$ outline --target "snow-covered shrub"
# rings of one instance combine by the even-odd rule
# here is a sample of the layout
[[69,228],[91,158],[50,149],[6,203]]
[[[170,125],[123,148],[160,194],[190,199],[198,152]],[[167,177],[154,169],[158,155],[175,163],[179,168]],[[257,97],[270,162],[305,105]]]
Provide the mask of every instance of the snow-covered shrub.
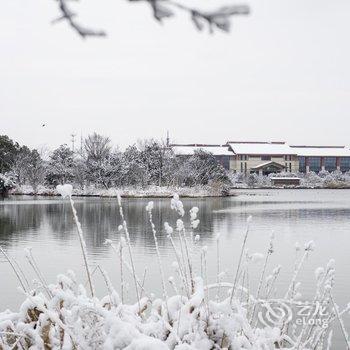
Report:
[[188,158],[184,159],[178,171],[177,175],[179,184],[186,186],[203,185],[207,185],[211,182],[219,182],[223,184],[230,184],[230,180],[227,174],[227,172],[211,153],[206,152],[202,150],[197,150],[194,155]]
[[5,175],[0,173],[0,197],[1,195],[5,195],[9,192],[8,191],[15,187],[15,183],[14,182],[9,176],[5,176]]
[[50,154],[50,159],[47,166],[48,167],[47,171],[46,178],[49,184],[54,185],[63,184],[67,182],[71,182],[74,178],[74,152],[66,145],[61,145],[60,147],[53,151],[51,155]]
[[[0,349],[22,349],[26,350],[43,349],[71,349],[180,350],[201,350],[224,349],[238,350],[293,349],[321,349],[324,344],[331,343],[331,327],[336,320],[342,325],[345,341],[349,344],[341,315],[350,310],[350,306],[340,311],[332,296],[335,272],[334,260],[315,270],[316,284],[315,296],[312,303],[300,302],[300,285],[297,281],[301,269],[314,249],[314,243],[310,240],[302,250],[299,244],[295,247],[296,255],[295,268],[285,295],[280,298],[275,298],[275,283],[281,271],[281,266],[271,267],[269,258],[274,251],[274,235],[270,236],[265,255],[259,253],[249,254],[246,248],[249,240],[249,226],[252,218],[248,218],[238,265],[235,269],[233,281],[227,280],[227,274],[220,271],[219,255],[216,281],[208,281],[206,258],[207,248],[201,245],[200,236],[193,233],[199,223],[197,207],[191,208],[189,224],[185,221],[186,213],[178,195],[174,195],[169,205],[179,215],[175,224],[164,223],[164,230],[173,247],[174,261],[173,265],[177,277],[168,278],[169,285],[173,290],[172,296],[166,286],[152,213],[153,201],[145,207],[149,218],[150,234],[153,234],[158,260],[160,278],[163,288],[163,298],[155,298],[151,291],[147,290],[134,265],[132,248],[120,198],[118,199],[122,224],[117,229],[123,234],[119,242],[106,241],[119,257],[121,297],[101,266],[96,267],[106,283],[107,295],[99,298],[94,295],[93,279],[91,279],[89,293],[71,270],[64,275],[59,275],[55,284],[47,285],[33,259],[31,251],[27,249],[27,257],[39,280],[34,287],[28,283],[19,267],[0,246],[0,251],[16,273],[26,298],[18,312],[5,311],[0,314]],[[301,327],[290,326],[293,311],[301,307],[311,308],[313,318],[323,317],[326,309],[326,322],[320,323],[309,322]],[[85,242],[71,196],[73,187],[67,185],[58,187],[59,192],[70,201],[77,226],[88,276],[92,278],[85,255]],[[249,286],[248,265],[263,262],[257,292],[252,292]],[[129,275],[137,297],[133,304],[123,302],[127,275]],[[176,235],[180,244],[173,239]],[[220,236],[216,239],[219,245]]]

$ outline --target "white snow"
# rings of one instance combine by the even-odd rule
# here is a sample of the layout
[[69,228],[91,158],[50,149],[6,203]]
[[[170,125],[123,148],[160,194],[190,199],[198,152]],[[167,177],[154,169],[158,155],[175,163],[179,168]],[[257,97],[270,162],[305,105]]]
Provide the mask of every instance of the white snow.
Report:
[[204,151],[212,154],[216,156],[231,156],[233,155],[232,151],[229,150],[228,146],[222,145],[224,146],[192,146],[181,145],[177,146],[172,146],[172,150],[174,151],[175,155],[184,155],[189,156],[194,155],[196,151]]
[[238,143],[229,143],[229,145],[235,154],[242,155],[282,155],[280,156],[287,155],[295,155],[298,153],[286,144],[282,142],[278,143],[267,143],[269,142],[263,143],[264,142],[258,143],[242,143],[236,142]]
[[64,198],[70,198],[72,196],[73,190],[73,186],[70,184],[66,184],[62,185],[57,185],[56,188],[57,192]]
[[291,146],[291,148],[295,151],[298,156],[311,156],[332,157],[350,157],[350,149],[349,149],[344,146],[335,147],[307,146],[303,147],[297,146]]

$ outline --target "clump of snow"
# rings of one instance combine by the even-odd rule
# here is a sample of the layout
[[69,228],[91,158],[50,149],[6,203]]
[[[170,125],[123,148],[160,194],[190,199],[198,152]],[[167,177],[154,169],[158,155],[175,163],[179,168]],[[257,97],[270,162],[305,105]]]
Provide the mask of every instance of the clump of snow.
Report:
[[164,225],[165,230],[168,235],[171,235],[173,232],[173,228],[167,223],[169,222],[165,222]]
[[146,207],[146,211],[151,212],[152,211],[154,206],[154,202],[152,201],[148,202],[148,203]]
[[310,240],[312,241],[310,241],[307,243],[306,243],[304,247],[306,251],[313,251],[315,249],[315,245],[314,241]]
[[184,210],[182,201],[180,201],[179,196],[178,194],[174,194],[172,199],[171,202],[171,209],[176,210],[180,216],[184,216]]
[[72,196],[73,190],[73,186],[70,184],[66,184],[62,185],[57,185],[56,188],[57,192],[64,198],[70,198]]
[[264,259],[264,255],[260,253],[256,253],[252,254],[252,261],[253,263],[257,263]]

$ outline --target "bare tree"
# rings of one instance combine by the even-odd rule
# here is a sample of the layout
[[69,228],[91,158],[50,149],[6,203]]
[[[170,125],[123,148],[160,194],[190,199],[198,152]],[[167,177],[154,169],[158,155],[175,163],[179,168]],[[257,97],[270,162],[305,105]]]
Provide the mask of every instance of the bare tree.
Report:
[[87,159],[92,161],[99,162],[109,157],[111,153],[111,142],[109,138],[98,134],[96,133],[92,133],[94,134],[90,135],[86,138],[84,143],[85,149],[87,155]]
[[[126,0],[132,2],[143,2],[149,4],[154,18],[159,22],[163,22],[163,19],[171,17],[175,15],[176,11],[181,11],[187,13],[197,29],[201,31],[205,28],[209,29],[210,33],[217,29],[227,32],[230,30],[232,16],[241,15],[248,15],[250,12],[250,7],[244,4],[223,6],[210,11],[200,9],[188,6],[176,0]],[[92,36],[99,37],[106,36],[106,32],[103,30],[94,30],[81,25],[76,19],[77,15],[70,8],[68,4],[69,0],[57,0],[61,15],[52,22],[55,23],[64,20],[83,38]]]

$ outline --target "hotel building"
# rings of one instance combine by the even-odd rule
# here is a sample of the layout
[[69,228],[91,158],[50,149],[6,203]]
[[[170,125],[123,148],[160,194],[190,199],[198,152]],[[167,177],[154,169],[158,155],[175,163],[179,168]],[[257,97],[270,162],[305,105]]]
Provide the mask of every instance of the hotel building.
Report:
[[350,149],[343,146],[292,146],[288,145],[284,142],[244,142],[230,141],[223,145],[194,144],[182,145],[170,145],[176,155],[184,157],[190,156],[194,154],[196,150],[202,150],[213,154],[215,157],[226,169],[246,174],[255,173],[266,175],[272,173],[289,172],[293,173],[302,172],[306,173],[311,171],[318,172],[323,170],[332,171],[338,170],[343,172],[350,171]]

